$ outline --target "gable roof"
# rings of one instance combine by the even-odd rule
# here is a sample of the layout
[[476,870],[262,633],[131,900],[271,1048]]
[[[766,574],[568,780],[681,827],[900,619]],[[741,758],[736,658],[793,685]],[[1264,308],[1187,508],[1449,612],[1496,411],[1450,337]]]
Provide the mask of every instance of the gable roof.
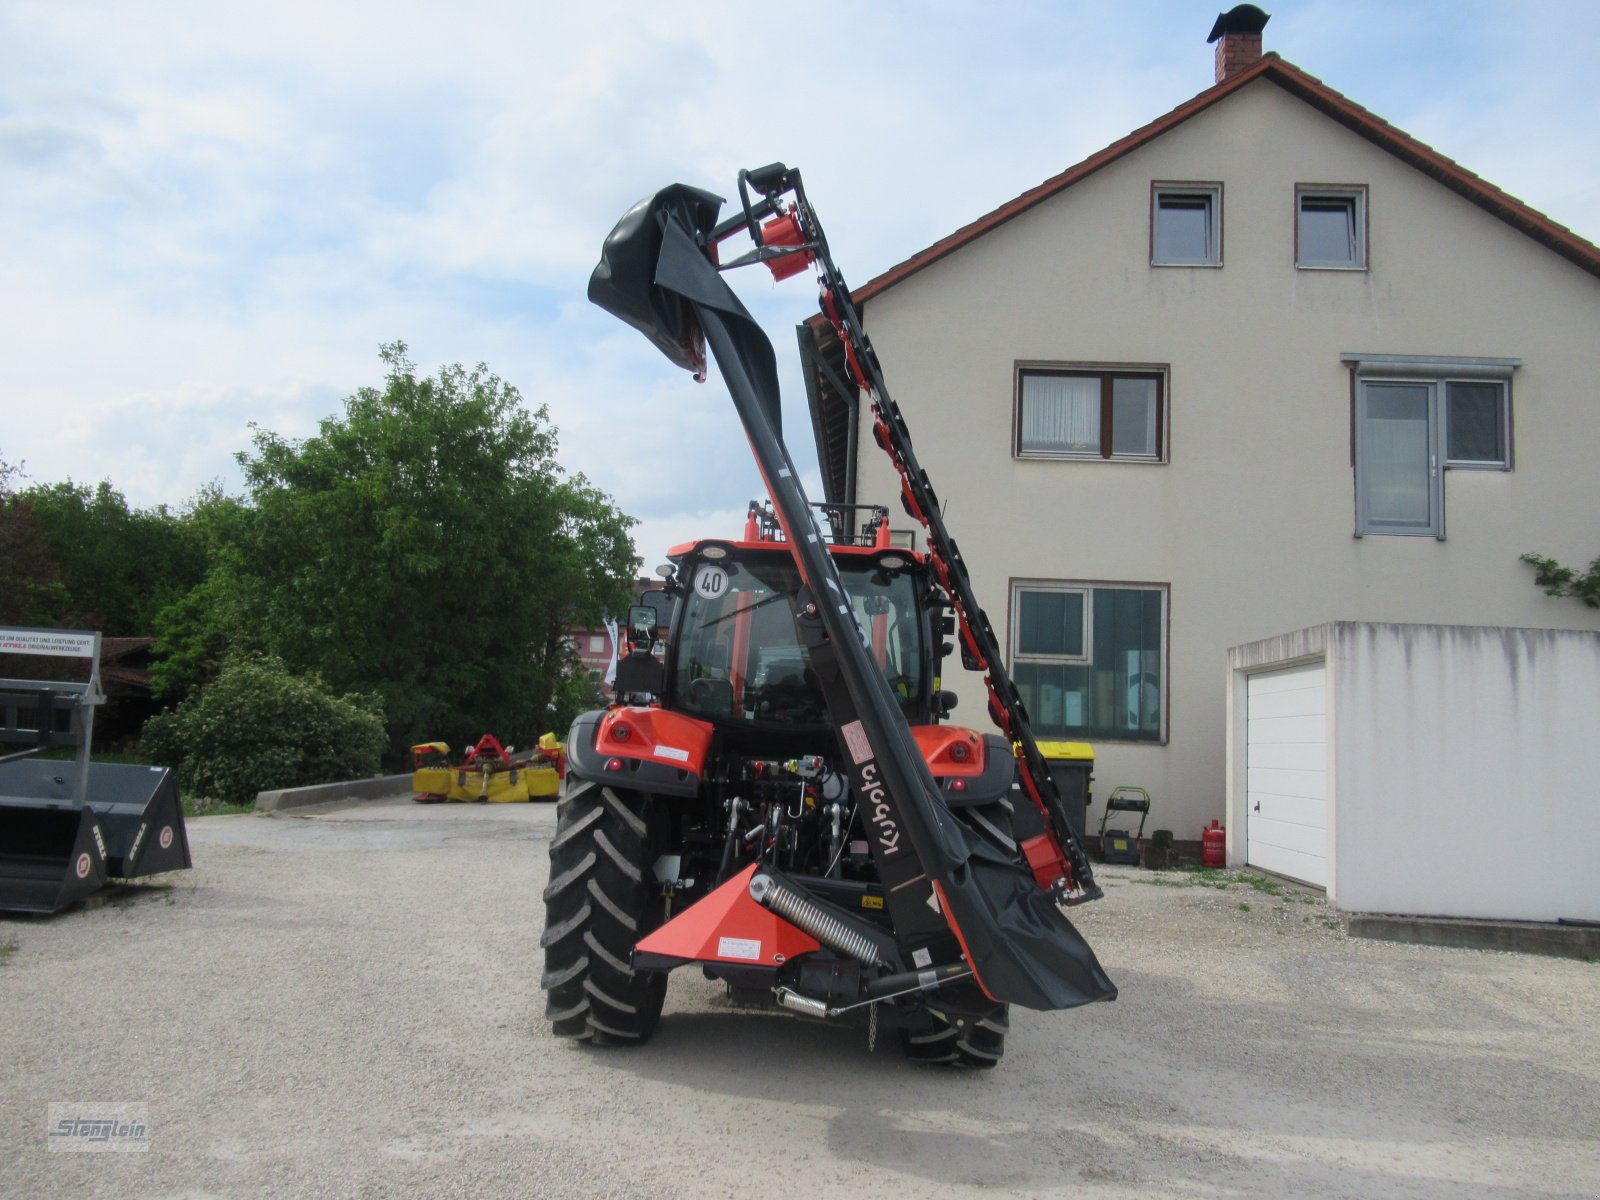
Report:
[[1102,150],[963,227],[854,290],[857,303],[864,303],[933,263],[1146,144],[1258,79],[1266,79],[1592,274],[1600,278],[1600,248],[1394,126],[1270,51],[1253,64]]

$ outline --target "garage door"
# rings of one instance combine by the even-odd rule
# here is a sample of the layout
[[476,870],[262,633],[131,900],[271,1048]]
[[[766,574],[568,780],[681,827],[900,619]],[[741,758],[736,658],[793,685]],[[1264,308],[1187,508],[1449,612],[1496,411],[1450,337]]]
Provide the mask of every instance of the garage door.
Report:
[[1253,866],[1321,887],[1327,887],[1327,826],[1326,667],[1321,663],[1250,675],[1247,682],[1246,807],[1246,860]]

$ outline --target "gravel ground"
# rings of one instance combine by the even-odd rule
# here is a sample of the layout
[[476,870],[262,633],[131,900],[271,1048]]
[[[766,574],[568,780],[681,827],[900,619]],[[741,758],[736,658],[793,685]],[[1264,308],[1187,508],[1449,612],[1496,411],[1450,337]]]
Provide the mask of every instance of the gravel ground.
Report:
[[[727,1008],[718,985],[679,971],[656,1039],[642,1050],[595,1051],[552,1040],[540,1022],[538,933],[553,806],[417,806],[399,800],[275,815],[206,817],[189,823],[197,869],[84,910],[38,920],[0,919],[0,1039],[0,1195],[20,1197],[744,1197],[749,1195],[1208,1197],[1594,1197],[1600,1188],[1600,964],[1348,940],[1320,900],[1250,887],[1163,886],[1136,869],[1104,868],[1107,898],[1076,915],[1123,994],[1117,1002],[1058,1015],[1015,1011],[1007,1058],[995,1072],[965,1073],[906,1065],[891,1034],[870,1054],[863,1030]],[[46,1106],[51,1101],[147,1102],[152,1145],[148,1154],[47,1153]]]

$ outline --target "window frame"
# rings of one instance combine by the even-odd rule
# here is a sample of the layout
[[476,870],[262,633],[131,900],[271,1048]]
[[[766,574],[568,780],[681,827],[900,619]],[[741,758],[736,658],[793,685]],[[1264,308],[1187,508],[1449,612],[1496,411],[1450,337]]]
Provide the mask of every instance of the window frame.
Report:
[[[1370,255],[1370,224],[1368,214],[1368,189],[1366,185],[1342,184],[1296,184],[1294,190],[1293,227],[1295,268],[1299,270],[1361,272],[1368,270]],[[1301,231],[1302,205],[1307,200],[1349,200],[1352,204],[1352,229],[1355,240],[1355,261],[1350,263],[1308,262],[1302,256]]]
[[[1114,737],[1087,725],[1071,726],[1062,723],[1068,740],[1092,740],[1097,743],[1112,742],[1143,746],[1165,746],[1170,743],[1171,665],[1171,583],[1149,581],[1070,580],[1013,577],[1008,580],[1009,605],[1004,647],[1010,671],[1015,680],[1019,663],[1037,663],[1093,667],[1093,612],[1095,593],[1099,591],[1155,592],[1160,597],[1159,630],[1158,732],[1156,737]],[[1020,630],[1020,596],[1024,590],[1075,591],[1084,593],[1084,655],[1080,658],[1057,655],[1019,655],[1016,648]]]
[[[1164,465],[1168,461],[1167,446],[1168,369],[1165,365],[1072,363],[1020,361],[1014,364],[1014,381],[1012,457],[1019,460],[1106,462]],[[1026,378],[1039,376],[1062,376],[1078,378],[1097,378],[1100,382],[1100,450],[1094,451],[1028,449],[1023,445]],[[1114,380],[1118,378],[1147,379],[1155,382],[1154,429],[1155,452],[1147,454],[1114,453]]]
[[[1220,268],[1223,264],[1224,244],[1223,215],[1223,183],[1217,182],[1151,181],[1149,219],[1149,262],[1152,267]],[[1210,217],[1207,233],[1206,257],[1202,259],[1164,259],[1158,253],[1160,239],[1158,235],[1162,198],[1201,195],[1207,200]]]
[[[1452,470],[1509,472],[1514,469],[1513,373],[1523,364],[1520,358],[1478,358],[1349,353],[1339,356],[1351,371],[1351,460],[1355,498],[1355,536],[1427,536],[1445,540],[1445,473]],[[1427,528],[1373,527],[1370,522],[1363,453],[1365,423],[1370,385],[1419,385],[1428,388],[1428,453],[1430,457],[1430,502],[1434,514]],[[1503,461],[1449,459],[1450,385],[1460,383],[1493,383],[1499,385]]]
[[[1012,662],[1055,663],[1066,665],[1092,665],[1093,611],[1093,586],[1077,583],[1059,583],[1055,581],[1013,581],[1011,592],[1011,606],[1008,625],[1010,658]],[[1023,653],[1018,647],[1021,631],[1021,604],[1024,591],[1038,593],[1075,594],[1082,597],[1081,643],[1083,653],[1076,655],[1041,653]]]
[[[1443,478],[1440,443],[1437,381],[1417,378],[1367,376],[1357,380],[1355,445],[1356,517],[1356,536],[1426,536],[1441,540],[1445,537]],[[1427,434],[1429,521],[1425,526],[1403,527],[1373,525],[1364,463],[1367,456],[1361,452],[1365,444],[1366,416],[1372,387],[1421,387],[1427,391]]]
[[[1512,417],[1512,388],[1510,379],[1458,378],[1445,377],[1440,381],[1445,390],[1441,411],[1441,445],[1443,452],[1442,462],[1444,470],[1490,471],[1509,472],[1513,468]],[[1501,459],[1461,459],[1449,457],[1451,423],[1454,415],[1449,392],[1453,385],[1465,383],[1478,384],[1497,384],[1500,390],[1499,415],[1502,455]]]

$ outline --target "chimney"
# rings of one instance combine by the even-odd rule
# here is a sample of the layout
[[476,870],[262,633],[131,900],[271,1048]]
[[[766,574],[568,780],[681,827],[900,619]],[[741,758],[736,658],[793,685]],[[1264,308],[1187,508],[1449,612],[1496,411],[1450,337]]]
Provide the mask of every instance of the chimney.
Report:
[[1215,58],[1215,82],[1220,83],[1254,64],[1262,55],[1262,31],[1270,16],[1253,4],[1245,3],[1219,15],[1207,40],[1216,43]]

